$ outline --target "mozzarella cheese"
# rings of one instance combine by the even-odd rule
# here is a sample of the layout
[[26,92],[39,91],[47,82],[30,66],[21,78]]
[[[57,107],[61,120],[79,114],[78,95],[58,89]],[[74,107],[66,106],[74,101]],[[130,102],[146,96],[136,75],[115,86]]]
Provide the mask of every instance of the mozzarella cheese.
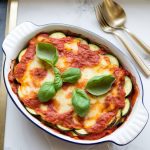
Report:
[[74,38],[76,39],[72,39],[74,40],[70,42],[64,44],[64,48],[68,51],[71,51],[76,54],[78,50],[78,45],[79,43],[83,44],[88,45],[87,41],[86,41],[81,38]]
[[[45,64],[35,56],[34,55],[34,59],[28,63],[26,70],[22,79],[19,81],[21,85],[20,85],[18,90],[18,94],[21,100],[28,98],[30,99],[34,98],[37,94],[40,87],[44,82],[50,81],[54,81],[54,74],[51,67]],[[90,109],[85,118],[84,119],[84,123],[83,121],[84,128],[89,128],[93,126],[104,111],[110,110],[113,109],[113,106],[109,106],[112,107],[106,110],[105,107],[105,99],[110,93],[109,93],[102,96],[98,96],[96,97],[89,94],[90,102]],[[90,78],[95,77],[93,76],[106,75],[113,74],[113,72],[112,65],[110,65],[110,61],[107,61],[103,55],[100,55],[100,57],[99,64],[93,67],[89,67],[81,68],[81,78],[79,79],[77,84],[83,83],[84,82],[86,86],[86,84]],[[76,87],[77,89],[76,84],[70,86],[66,89],[61,88],[61,89],[57,91],[56,95],[53,98],[56,111],[60,114],[62,114],[70,111],[73,110],[72,102],[71,100],[72,96],[72,92]],[[78,51],[78,45],[79,41],[83,43],[83,44],[87,44],[86,41],[77,38],[71,42],[67,43],[65,43],[64,48],[68,51],[72,51],[73,53],[77,53]],[[31,75],[30,71],[36,68],[43,68],[47,70],[47,73],[45,77],[41,80],[36,79]],[[62,71],[66,70],[69,66],[70,65],[66,60],[65,56],[61,56],[58,60],[56,67]],[[48,106],[46,105],[41,104],[39,108],[43,111],[47,111],[48,110]],[[116,95],[117,95],[117,91],[114,87],[111,94]],[[74,120],[79,121],[74,116]],[[83,88],[84,90],[84,87],[80,87]]]
[[57,92],[55,96],[54,97],[54,98],[56,102],[56,105],[58,106],[55,107],[60,114],[62,114],[69,111],[73,109],[71,100],[71,96],[67,96],[70,95],[71,95],[74,88],[75,87],[70,87],[66,89],[61,89],[58,91]]
[[73,42],[65,43],[64,48],[68,51],[72,51],[73,53],[77,53],[78,49],[78,41],[71,41]]
[[44,68],[44,66],[39,59],[35,56],[33,60],[28,63],[26,70],[23,77],[22,78],[19,82],[22,84],[20,85],[18,90],[18,94],[21,99],[34,98],[37,94],[39,89],[42,84],[43,83],[49,81],[53,81],[54,79],[54,75],[51,68],[49,70],[48,68],[47,74],[43,80],[40,80],[33,78],[30,72],[35,68]]

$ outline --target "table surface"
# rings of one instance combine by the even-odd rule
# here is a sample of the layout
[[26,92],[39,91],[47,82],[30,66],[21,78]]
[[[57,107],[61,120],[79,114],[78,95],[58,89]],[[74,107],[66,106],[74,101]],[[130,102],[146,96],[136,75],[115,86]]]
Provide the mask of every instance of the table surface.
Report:
[[[122,147],[114,145],[109,143],[93,146],[84,146],[67,143],[53,137],[42,131],[30,122],[20,113],[12,102],[8,96],[7,114],[6,119],[5,141],[5,145],[4,150],[65,150],[69,150],[70,148],[73,150],[79,149],[94,150],[98,149],[109,150],[117,150],[121,149],[130,150],[136,149],[137,150],[148,150],[150,146],[149,138],[150,132],[150,120],[147,125],[143,131],[134,141],[127,145]],[[25,21],[31,21],[37,24],[54,23],[63,23],[70,24],[82,27],[96,33],[110,41],[117,46],[120,50],[129,55],[125,48],[121,44],[118,40],[117,40],[111,35],[106,34],[100,29],[94,13],[94,6],[99,0],[43,0],[36,0],[36,2],[33,0],[19,0],[19,4],[18,17],[17,24],[21,23]],[[150,16],[149,18],[150,10],[150,0],[125,0],[119,1],[124,8],[127,14],[128,19],[126,25],[135,33],[148,44],[150,45],[149,37],[150,33],[149,26],[150,28]],[[144,86],[144,102],[150,113],[149,89],[150,87],[150,79],[145,78],[140,72]],[[150,64],[150,57],[143,53],[139,47],[132,43],[132,47],[143,57],[146,62]],[[131,45],[131,41],[127,35],[122,34],[129,42]],[[139,72],[141,70],[138,68]]]

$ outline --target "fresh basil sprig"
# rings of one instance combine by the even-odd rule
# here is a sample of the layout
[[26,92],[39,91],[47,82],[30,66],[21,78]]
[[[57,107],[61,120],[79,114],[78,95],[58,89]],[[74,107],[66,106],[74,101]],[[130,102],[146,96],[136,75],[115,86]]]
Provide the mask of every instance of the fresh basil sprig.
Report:
[[51,44],[45,43],[38,43],[36,47],[36,54],[38,58],[44,61],[53,66],[57,63],[58,59],[58,53],[56,47]]
[[55,94],[56,92],[55,87],[53,82],[45,82],[45,84],[44,82],[40,88],[40,89],[38,93],[38,99],[42,102],[46,102],[52,99],[52,98]]
[[62,74],[63,83],[64,82],[73,83],[77,82],[77,81],[81,76],[81,72],[79,68],[71,68],[67,70]]
[[55,66],[53,69],[55,75],[54,84],[56,90],[58,90],[62,87],[63,83],[60,72]]
[[73,83],[77,82],[77,81],[81,76],[81,72],[79,68],[71,68],[66,71],[61,75],[59,71],[55,66],[58,60],[58,52],[56,48],[56,47],[51,44],[45,43],[38,43],[36,47],[36,54],[38,58],[44,61],[50,65],[52,66],[53,70],[55,75],[54,82],[47,82],[43,83],[43,84],[40,89],[38,93],[38,97],[41,102],[46,102],[50,100],[55,95],[57,90],[58,90],[62,87],[63,83],[64,82]]
[[114,83],[115,79],[112,75],[103,75],[101,76],[95,76],[89,80],[86,86],[86,90],[91,94],[95,96],[99,96],[104,94],[108,92],[111,88],[112,84]]
[[87,95],[84,91],[85,90],[75,89],[73,93],[72,100],[72,104],[76,113],[81,117],[84,117],[87,113],[89,110],[90,105],[90,101]]

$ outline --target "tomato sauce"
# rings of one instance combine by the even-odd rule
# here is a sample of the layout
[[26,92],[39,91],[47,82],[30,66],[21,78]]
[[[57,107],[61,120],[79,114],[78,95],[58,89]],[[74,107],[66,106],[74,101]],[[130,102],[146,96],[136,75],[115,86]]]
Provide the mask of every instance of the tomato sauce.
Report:
[[11,70],[8,75],[8,79],[10,83],[12,89],[15,94],[19,93],[18,92],[18,85],[19,87],[18,83],[17,83],[13,73],[13,70]]
[[30,108],[34,109],[39,107],[41,103],[36,96],[35,98],[25,99],[24,99],[21,101],[25,104],[24,105]]
[[89,140],[96,140],[101,138],[105,136],[110,134],[118,128],[114,127],[112,128],[103,130],[102,132],[98,133],[94,133],[84,136],[80,136],[79,135],[80,139]]
[[65,37],[67,38],[62,38],[61,40],[50,38],[50,42],[51,42],[56,46],[58,50],[60,55],[65,56],[66,56],[68,61],[71,65],[71,67],[75,67],[80,68],[86,66],[93,66],[98,64],[99,60],[99,58],[100,58],[98,54],[103,54],[105,53],[104,50],[100,50],[96,52],[97,51],[91,51],[89,48],[89,46],[82,44],[79,43],[78,46],[79,50],[78,48],[78,53],[76,54],[72,53],[74,52],[67,51],[65,50],[64,45],[66,42],[70,42],[74,39],[71,37]]
[[108,95],[106,98],[105,103],[106,107],[108,107],[112,104],[114,105],[116,109],[122,109],[124,107],[125,103],[125,95],[124,86],[125,78],[126,74],[127,74],[125,70],[121,68],[115,68],[114,75],[116,79],[114,84],[113,85],[114,88],[117,88],[117,96],[115,96],[112,94],[113,95]]
[[40,80],[44,79],[44,78],[47,74],[47,70],[43,68],[35,68],[30,71],[31,77],[34,77],[32,78],[36,80]]
[[33,40],[30,41],[32,44],[30,44],[29,43],[29,47],[27,49],[25,53],[22,57],[21,61],[15,66],[14,73],[15,78],[19,79],[22,78],[26,70],[27,66],[28,63],[34,58],[35,52],[36,47],[34,41],[33,44],[32,41]]
[[100,118],[98,119],[97,120],[96,124],[90,128],[86,130],[90,133],[100,133],[101,132],[108,127],[108,125],[109,121],[117,114],[114,112],[108,112],[103,114],[102,114]]
[[99,58],[98,52],[92,51],[90,50],[88,46],[81,44],[78,45],[79,49],[77,54],[72,56],[71,61],[72,59],[71,64],[72,67],[76,67],[80,68],[86,66],[86,67],[89,66],[89,67],[97,65],[99,62],[100,56]]
[[[63,45],[67,42],[71,42],[75,37],[67,37],[60,39],[49,38],[49,34],[45,33],[41,33],[36,36],[29,41],[28,46],[26,52],[22,57],[21,61],[14,67],[14,72],[12,69],[8,76],[9,81],[11,85],[13,91],[17,94],[19,83],[15,80],[22,78],[26,70],[28,63],[33,60],[36,52],[36,43],[41,42],[50,43],[57,47],[60,56],[66,56],[67,60],[71,67],[75,67],[79,68],[90,67],[97,65],[99,63],[100,55],[106,54],[107,50],[101,47],[99,51],[91,51],[88,45],[78,43],[78,48],[79,48],[77,53],[73,53],[72,51],[66,51]],[[113,132],[117,127],[108,128],[108,123],[116,114],[117,110],[124,107],[125,93],[123,87],[126,75],[130,76],[134,85],[134,89],[130,97],[132,99],[131,103],[133,107],[139,91],[134,77],[127,71],[125,69],[116,67],[114,73],[117,82],[112,85],[117,87],[117,92],[118,92],[117,96],[110,95],[106,97],[105,104],[107,106],[114,104],[116,109],[112,112],[104,113],[97,121],[95,125],[86,130],[90,133],[89,135],[76,137],[76,138],[89,140],[93,140],[101,138]],[[41,114],[42,118],[46,121],[53,124],[59,124],[69,128],[83,128],[83,119],[77,118],[79,122],[75,122],[73,116],[74,111],[72,110],[63,114],[57,112],[53,100],[43,104],[48,105],[48,110],[43,112],[40,108],[41,103],[36,96],[34,98],[26,99],[22,101],[24,105],[35,110],[37,113]],[[42,80],[47,74],[47,70],[40,68],[35,68],[30,71],[31,76],[36,80]],[[76,84],[78,88],[82,88],[85,83]],[[62,88],[65,89],[71,84],[65,83]],[[70,135],[71,137],[71,133],[64,133]],[[71,93],[66,96],[70,97]]]
[[133,100],[131,102],[131,107],[133,107],[135,103],[139,93],[139,89],[137,84],[136,81],[135,77],[133,77],[130,73],[129,76],[131,78],[133,85],[133,90],[129,97],[129,99]]
[[[77,54],[72,53],[74,52],[69,52],[65,50],[64,45],[66,42],[70,42],[73,41],[74,38],[72,37],[65,37],[61,39],[57,39],[51,38],[47,35],[49,34],[39,34],[38,36],[37,34],[37,39],[40,38],[40,42],[44,42],[53,44],[57,49],[59,53],[60,56],[66,56],[68,61],[71,65],[72,67],[76,67],[80,68],[85,66],[89,66],[90,67],[98,64],[99,60],[100,59],[99,54],[104,54],[106,53],[104,49],[100,49],[99,51],[92,51],[90,50],[88,45],[82,44],[79,43],[78,46],[79,49]],[[36,44],[36,43],[34,39],[29,42],[34,45]]]
[[[44,120],[53,124],[59,124],[69,128],[81,128],[81,124],[78,123],[77,125],[77,123],[73,121],[73,110],[70,111],[62,114],[60,114],[57,112],[53,103],[53,101],[49,102],[48,103],[48,110],[43,113],[43,116]],[[36,109],[39,111],[41,110]]]

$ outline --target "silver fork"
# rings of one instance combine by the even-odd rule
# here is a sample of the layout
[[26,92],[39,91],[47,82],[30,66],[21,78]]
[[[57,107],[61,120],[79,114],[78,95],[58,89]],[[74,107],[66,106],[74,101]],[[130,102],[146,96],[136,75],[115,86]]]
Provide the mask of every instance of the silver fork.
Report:
[[97,19],[103,31],[110,34],[114,34],[122,43],[126,48],[131,55],[137,63],[139,66],[147,76],[150,76],[150,69],[148,67],[143,61],[135,52],[134,50],[127,45],[125,41],[116,31],[117,30],[109,26],[105,20],[104,19],[101,12],[101,6],[99,3],[96,7],[95,5],[95,11]]

